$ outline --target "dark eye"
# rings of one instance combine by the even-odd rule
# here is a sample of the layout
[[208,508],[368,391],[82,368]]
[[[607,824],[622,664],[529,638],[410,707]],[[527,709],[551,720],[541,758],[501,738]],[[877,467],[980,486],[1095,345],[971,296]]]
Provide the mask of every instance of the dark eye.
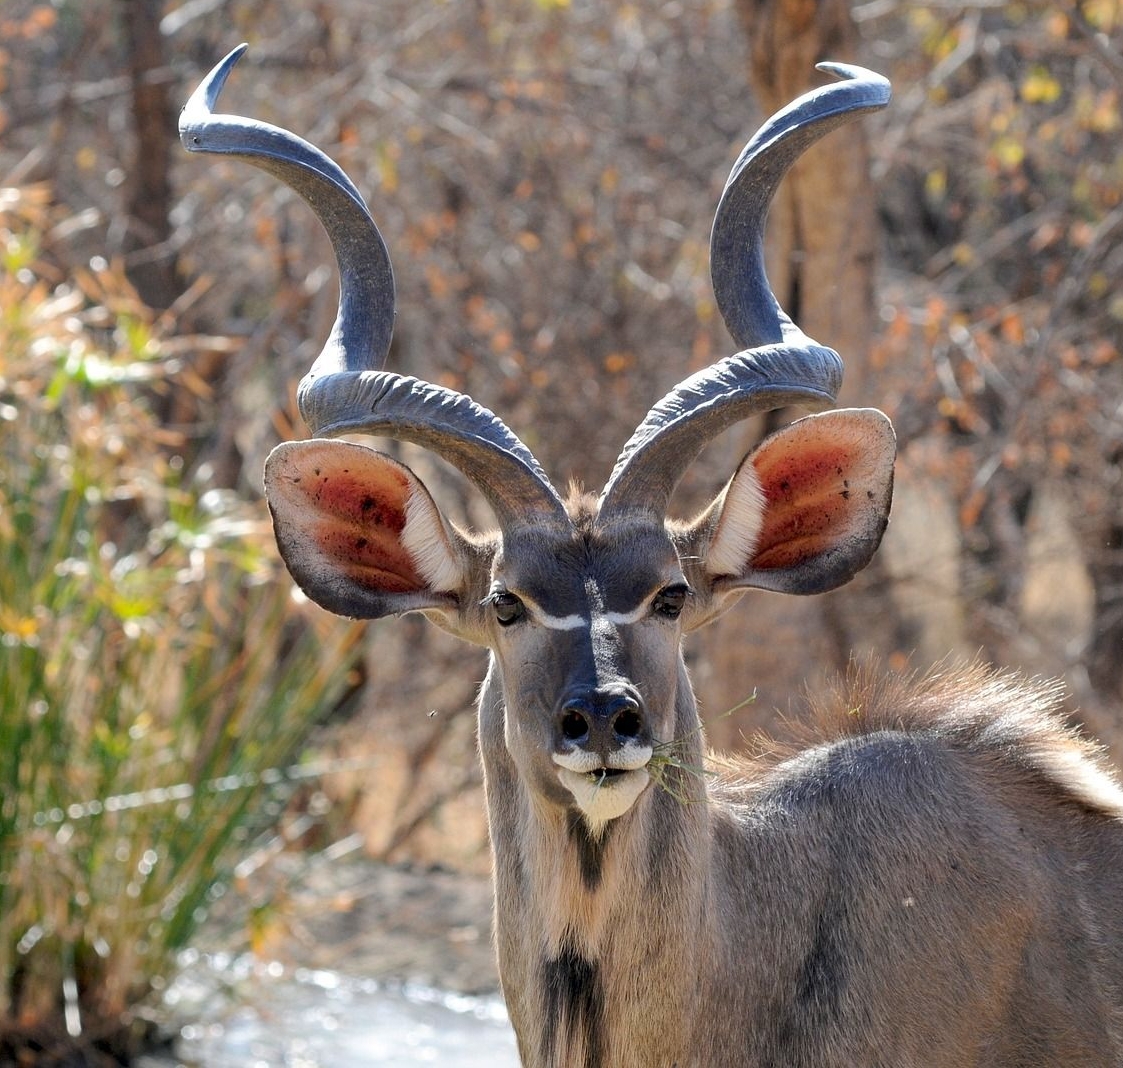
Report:
[[498,623],[502,626],[509,626],[522,618],[525,613],[524,605],[518,597],[508,591],[498,591],[491,596],[490,600]]
[[677,619],[684,607],[687,599],[691,592],[687,586],[682,584],[677,584],[666,587],[657,594],[652,603],[652,609],[654,613],[667,619]]

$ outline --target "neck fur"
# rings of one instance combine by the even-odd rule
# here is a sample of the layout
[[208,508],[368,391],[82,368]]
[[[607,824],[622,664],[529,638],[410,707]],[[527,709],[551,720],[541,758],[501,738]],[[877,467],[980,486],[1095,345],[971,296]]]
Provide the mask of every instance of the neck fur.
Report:
[[[613,1034],[631,1030],[622,1016],[641,1013],[667,1016],[666,1006],[649,1005],[642,976],[666,967],[690,975],[709,935],[704,930],[710,843],[710,812],[701,775],[702,740],[695,726],[680,730],[673,763],[659,770],[664,785],[653,782],[629,812],[592,833],[580,813],[534,798],[519,778],[503,740],[503,704],[498,680],[490,677],[480,700],[480,733],[494,862],[497,946],[505,995],[526,1065],[607,1068],[613,1061]],[[682,1042],[683,1026],[662,1018],[670,1042]],[[680,719],[697,725],[692,701]],[[653,1036],[665,1028],[647,1026]]]

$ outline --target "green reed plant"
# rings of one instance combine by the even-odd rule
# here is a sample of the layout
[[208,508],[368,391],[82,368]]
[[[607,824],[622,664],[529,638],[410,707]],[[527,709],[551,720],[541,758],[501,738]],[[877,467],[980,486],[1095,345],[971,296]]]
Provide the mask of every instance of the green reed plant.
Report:
[[277,566],[262,506],[185,480],[173,437],[160,427],[145,398],[176,385],[180,368],[155,322],[114,267],[106,263],[64,272],[42,250],[62,233],[45,189],[0,190],[0,1061],[35,1048],[122,1052],[135,1040],[146,1002],[161,988],[214,897],[269,818],[265,801],[282,799],[291,785],[283,769],[297,759],[319,714],[338,700],[357,650],[357,627],[301,617]]

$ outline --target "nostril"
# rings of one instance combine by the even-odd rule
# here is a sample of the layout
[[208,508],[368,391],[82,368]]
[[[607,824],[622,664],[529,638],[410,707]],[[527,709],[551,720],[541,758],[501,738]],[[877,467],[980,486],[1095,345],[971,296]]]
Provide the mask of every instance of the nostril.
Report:
[[562,735],[567,741],[579,741],[587,736],[589,728],[587,719],[583,714],[573,709],[563,711],[560,724]]
[[609,749],[625,744],[642,737],[645,729],[643,707],[636,696],[618,691],[595,689],[571,693],[559,706],[556,723],[560,742],[578,746]]
[[628,739],[636,739],[642,731],[642,719],[637,708],[629,708],[619,713],[613,723],[613,729],[617,737]]

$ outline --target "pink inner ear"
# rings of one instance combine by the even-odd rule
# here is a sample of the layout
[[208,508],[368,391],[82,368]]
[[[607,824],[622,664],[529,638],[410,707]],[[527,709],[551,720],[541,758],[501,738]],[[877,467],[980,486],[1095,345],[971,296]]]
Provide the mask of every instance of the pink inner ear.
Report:
[[808,558],[828,551],[862,521],[866,509],[857,506],[856,494],[873,497],[867,486],[857,484],[863,457],[858,447],[829,434],[803,434],[800,447],[793,449],[785,435],[764,444],[752,458],[767,502],[763,524],[753,562],[753,569],[764,570],[794,567]]
[[290,483],[293,491],[305,495],[315,519],[306,526],[307,536],[332,567],[347,574],[351,580],[367,588],[393,593],[417,592],[428,587],[401,542],[401,535],[407,522],[406,506],[413,488],[403,470],[380,463],[363,463],[361,471],[347,464],[333,465],[319,462]]

